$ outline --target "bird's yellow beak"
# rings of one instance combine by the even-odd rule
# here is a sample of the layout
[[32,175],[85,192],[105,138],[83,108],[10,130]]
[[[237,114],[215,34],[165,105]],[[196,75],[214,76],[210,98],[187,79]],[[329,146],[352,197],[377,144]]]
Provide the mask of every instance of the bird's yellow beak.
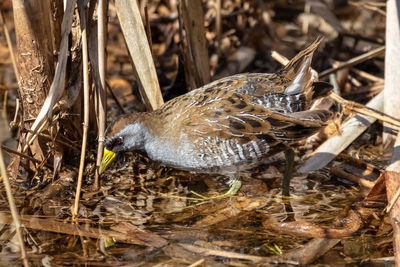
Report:
[[114,152],[110,151],[105,148],[104,149],[103,157],[99,170],[99,174],[101,174],[108,166],[114,159],[116,155]]

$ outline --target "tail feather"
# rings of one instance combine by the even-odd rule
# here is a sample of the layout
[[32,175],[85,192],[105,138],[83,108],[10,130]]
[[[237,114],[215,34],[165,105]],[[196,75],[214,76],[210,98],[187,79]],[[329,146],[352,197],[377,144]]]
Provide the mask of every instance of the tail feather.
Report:
[[327,110],[309,110],[305,111],[297,112],[290,114],[290,116],[298,119],[304,121],[311,121],[321,123],[321,126],[326,122],[332,118],[333,114],[333,113]]
[[303,64],[303,62],[307,59],[311,57],[322,41],[323,40],[323,36],[318,36],[310,45],[300,52],[287,63],[283,69],[282,72],[288,72],[292,70],[297,74],[299,70]]
[[281,74],[285,76],[288,80],[292,81],[290,85],[286,88],[284,93],[288,95],[297,94],[306,91],[310,88],[316,77],[314,77],[311,68],[311,62],[313,54],[323,39],[320,35],[317,39],[306,48],[300,52],[293,58],[289,62],[286,66],[282,69]]

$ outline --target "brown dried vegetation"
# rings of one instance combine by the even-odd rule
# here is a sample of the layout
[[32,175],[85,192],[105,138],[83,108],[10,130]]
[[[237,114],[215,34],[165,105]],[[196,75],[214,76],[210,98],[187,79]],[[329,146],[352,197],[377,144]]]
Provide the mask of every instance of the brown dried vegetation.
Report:
[[[282,197],[282,182],[285,163],[283,153],[275,155],[263,165],[243,177],[243,185],[237,196],[218,200],[199,200],[191,191],[209,195],[221,193],[227,189],[223,177],[213,177],[176,170],[161,166],[140,154],[126,153],[100,177],[100,188],[93,190],[97,151],[100,98],[96,1],[90,1],[86,11],[88,48],[89,132],[78,213],[73,214],[83,133],[84,110],[82,64],[82,31],[77,4],[72,11],[68,29],[61,27],[63,16],[62,1],[51,1],[52,9],[37,5],[42,16],[31,14],[39,23],[23,24],[23,20],[13,20],[23,15],[15,1],[3,1],[2,10],[11,36],[16,36],[18,80],[14,77],[11,60],[4,33],[0,37],[0,92],[2,115],[10,123],[12,136],[4,141],[2,146],[23,231],[22,235],[29,264],[36,266],[47,262],[53,266],[75,265],[114,266],[181,266],[268,265],[276,263],[287,265],[310,264],[394,264],[392,226],[386,208],[385,170],[391,155],[382,152],[382,120],[396,125],[397,120],[380,113],[379,105],[370,110],[359,106],[379,97],[384,85],[385,1],[302,1],[174,0],[138,1],[144,28],[135,34],[146,33],[148,38],[136,39],[141,45],[150,44],[152,56],[132,50],[135,45],[128,35],[129,13],[124,15],[121,9],[125,1],[109,3],[107,30],[107,125],[122,114],[156,108],[166,101],[215,79],[243,72],[275,72],[282,66],[270,56],[273,50],[289,59],[318,36],[324,35],[324,43],[314,56],[313,67],[323,79],[335,85],[335,93],[352,102],[337,104],[331,99],[325,99],[318,106],[337,110],[338,116],[324,130],[296,147],[295,168],[308,168],[307,175],[296,171],[291,181],[290,197]],[[0,187],[0,266],[22,264],[20,249],[3,183]],[[347,133],[342,127],[355,115],[354,111],[366,110],[379,121],[364,119],[365,131],[353,137],[345,149],[317,155],[321,169],[311,172],[310,157],[319,144]],[[56,78],[60,79],[54,86],[62,89],[46,115],[32,133],[32,127]],[[20,31],[32,34],[39,42],[22,41]],[[57,69],[63,64],[64,73],[57,77]],[[195,10],[191,5],[202,6],[202,10]],[[7,134],[3,126],[0,132],[2,137]],[[398,190],[389,189],[391,197]]]

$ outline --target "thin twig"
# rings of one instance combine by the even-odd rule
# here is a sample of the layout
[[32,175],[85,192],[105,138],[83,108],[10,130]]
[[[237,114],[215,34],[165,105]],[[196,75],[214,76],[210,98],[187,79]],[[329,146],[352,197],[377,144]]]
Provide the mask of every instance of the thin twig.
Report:
[[98,37],[98,63],[99,67],[98,71],[100,79],[97,86],[98,94],[97,92],[98,100],[97,98],[98,107],[97,112],[98,110],[98,146],[96,166],[94,183],[93,186],[93,190],[95,191],[99,189],[99,169],[102,161],[104,145],[105,135],[106,108],[106,92],[105,90],[106,86],[105,81],[106,69],[105,58],[106,26],[106,22],[107,2],[104,0],[99,0],[97,13],[98,17]]
[[[11,153],[19,156],[36,163],[41,164],[42,162],[42,161],[29,156],[20,152],[14,150],[10,148],[3,145],[1,145],[1,148],[5,151],[9,153]],[[46,163],[45,166],[50,168],[54,167],[51,165]]]
[[178,244],[181,246],[185,249],[191,252],[196,252],[197,254],[201,254],[207,256],[215,256],[233,259],[239,259],[252,261],[258,263],[256,262],[269,263],[282,263],[290,265],[298,265],[298,262],[287,259],[278,259],[278,257],[265,257],[239,253],[220,250],[216,249],[212,249],[206,248],[201,247],[188,244]]
[[[54,217],[46,218],[41,218],[37,215],[24,215],[19,217],[25,228],[29,228],[44,231],[52,232],[60,234],[79,236],[81,235],[90,238],[98,239],[106,237],[112,238],[119,242],[144,246],[159,248],[165,247],[168,243],[165,239],[156,234],[142,230],[135,230],[123,232],[120,232],[112,230],[100,229],[97,227],[88,226],[87,224],[83,225],[67,223],[64,221],[55,220]],[[5,212],[0,211],[0,224],[11,224],[13,223],[9,215]],[[87,223],[88,219],[85,220]]]
[[289,58],[288,60],[287,58],[276,51],[272,51],[271,53],[271,57],[275,59],[278,62],[283,65],[285,65],[289,62]]
[[3,103],[3,107],[1,116],[4,118],[7,116],[7,105],[8,95],[8,91],[5,91],[4,96]]
[[10,53],[11,59],[13,66],[15,76],[17,81],[19,80],[19,73],[16,61],[13,47],[9,33],[9,32],[4,16],[3,10],[0,10],[0,22],[3,26],[3,30],[6,38],[8,48]]
[[[2,24],[4,33],[6,38],[6,40],[10,55],[13,66],[14,73],[17,81],[18,81],[19,77],[19,73],[15,57],[14,51],[9,32],[4,16],[3,10],[0,10],[0,23]],[[7,104],[8,94],[8,90],[6,90],[4,96],[3,112],[2,116],[5,117],[7,113]]]
[[369,3],[362,3],[351,1],[350,0],[349,4],[358,7],[365,7],[363,8],[368,9],[376,12],[382,15],[382,16],[386,16],[386,12],[383,10],[378,7],[383,7],[385,6],[385,3],[383,3],[384,5],[377,5],[371,2]]
[[338,65],[339,66],[324,71],[319,74],[319,77],[322,78],[329,75],[330,74],[336,72],[341,69],[351,67],[373,58],[382,54],[385,52],[385,46],[382,46],[378,48],[370,51],[359,56],[353,58],[349,60]]
[[379,120],[383,122],[385,122],[400,128],[400,120],[397,119],[391,116],[379,111],[373,109],[361,104],[351,101],[344,99],[341,97],[333,93],[332,92],[329,96],[336,101],[346,107],[350,110],[364,115],[372,117]]
[[188,267],[196,267],[200,266],[204,267],[206,266],[205,259],[203,258],[189,265]]
[[332,84],[333,88],[333,92],[338,95],[340,96],[341,94],[340,89],[336,75],[336,74],[333,73],[329,75],[329,82]]
[[113,87],[111,86],[107,80],[106,79],[106,84],[108,89],[109,89],[108,91],[119,108],[123,114],[126,114],[127,113],[122,105],[115,94],[114,91]]
[[45,120],[40,122],[41,123],[39,127],[35,129],[32,127],[28,132],[26,136],[26,139],[27,141],[24,147],[23,152],[26,152],[29,146],[31,146],[37,137],[48,124],[48,120]]
[[88,53],[87,36],[86,13],[86,7],[82,4],[79,11],[80,17],[80,23],[82,31],[81,35],[82,37],[82,51],[83,69],[84,103],[84,112],[83,133],[82,146],[81,150],[80,161],[75,199],[73,210],[73,219],[74,221],[78,214],[79,203],[82,184],[84,166],[85,164],[85,159],[87,140],[89,124],[89,88],[88,65]]
[[20,107],[20,101],[18,97],[16,100],[16,104],[14,116],[13,121],[10,122],[10,126],[11,128],[18,127],[18,125],[17,120]]
[[[50,135],[42,133],[38,133],[40,134],[36,134],[39,136],[60,144],[70,148],[76,151],[81,151],[81,148],[77,145],[73,144],[72,141],[71,141],[66,138],[62,136],[60,136],[60,137],[65,139],[66,141],[62,141],[62,140],[52,138]],[[24,129],[25,131],[35,133],[29,129]],[[67,141],[68,141],[72,143],[67,143],[66,140]]]
[[353,182],[357,183],[370,189],[375,185],[375,182],[374,181],[370,181],[364,178],[360,177],[357,176],[346,171],[342,169],[337,167],[334,167],[330,169],[330,170],[332,174],[338,177],[341,177]]
[[222,29],[221,20],[221,0],[216,0],[215,4],[216,14],[216,18],[215,16],[216,22],[215,20],[216,34],[216,40],[217,48],[216,46],[217,51],[218,59],[221,53],[221,27]]
[[7,198],[9,203],[12,216],[15,226],[18,239],[20,245],[21,253],[21,257],[23,261],[24,266],[27,267],[29,266],[23,241],[23,239],[21,231],[21,225],[19,220],[18,213],[12,194],[12,192],[9,180],[6,171],[6,167],[3,158],[2,150],[0,147],[0,167],[1,175],[3,178],[3,182],[5,187]]
[[384,79],[371,74],[361,70],[354,68],[350,70],[363,78],[370,80],[374,82],[384,82]]

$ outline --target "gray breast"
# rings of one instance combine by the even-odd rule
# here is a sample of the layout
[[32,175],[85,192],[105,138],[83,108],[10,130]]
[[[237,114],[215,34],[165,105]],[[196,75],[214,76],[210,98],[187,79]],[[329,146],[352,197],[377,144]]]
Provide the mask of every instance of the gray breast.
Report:
[[250,141],[244,144],[240,144],[236,138],[228,139],[224,139],[217,137],[208,137],[196,139],[193,144],[186,135],[181,133],[179,147],[171,143],[166,139],[160,138],[149,138],[145,145],[145,149],[147,154],[152,160],[157,161],[167,166],[185,170],[207,173],[225,174],[248,169],[253,167],[259,164],[260,159],[264,158],[270,149],[269,145],[265,142],[261,140],[255,141]]
[[157,161],[167,166],[173,167],[185,170],[196,170],[200,169],[204,167],[193,145],[189,140],[185,134],[181,133],[179,140],[179,146],[173,143],[167,138],[147,138],[145,145],[145,150],[147,154],[152,160]]

